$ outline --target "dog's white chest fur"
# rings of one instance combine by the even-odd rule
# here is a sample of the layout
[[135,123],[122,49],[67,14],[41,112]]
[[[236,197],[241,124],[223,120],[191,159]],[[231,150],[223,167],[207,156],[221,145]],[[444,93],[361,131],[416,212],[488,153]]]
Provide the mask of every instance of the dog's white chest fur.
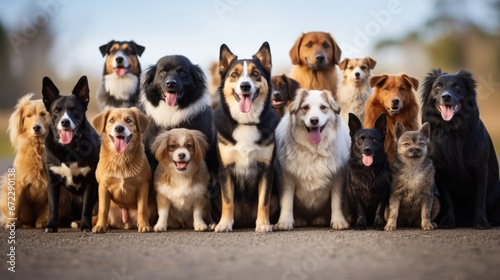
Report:
[[110,95],[118,99],[124,100],[128,100],[130,96],[135,93],[139,85],[139,81],[138,77],[132,74],[128,73],[124,76],[120,77],[114,73],[104,76],[104,87],[106,92],[109,92]]
[[194,183],[189,179],[180,178],[179,180],[175,180],[174,185],[172,186],[165,184],[158,186],[158,192],[168,198],[171,203],[172,207],[180,211],[188,210],[192,210],[196,201],[199,201],[205,194],[206,188],[207,187],[200,183]]
[[75,184],[72,177],[81,175],[86,176],[91,170],[91,168],[87,166],[85,167],[79,167],[77,163],[78,162],[72,162],[69,166],[64,163],[61,164],[61,166],[52,166],[51,165],[50,170],[64,178],[65,178],[65,182],[67,186],[71,186],[80,187],[80,184]]

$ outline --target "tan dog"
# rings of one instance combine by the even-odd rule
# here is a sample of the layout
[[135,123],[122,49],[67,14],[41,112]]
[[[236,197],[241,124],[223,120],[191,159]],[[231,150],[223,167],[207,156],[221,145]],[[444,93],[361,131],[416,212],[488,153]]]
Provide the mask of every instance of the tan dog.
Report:
[[190,130],[182,128],[169,130],[157,136],[151,147],[159,163],[155,173],[154,183],[157,194],[157,202],[159,218],[154,230],[158,232],[165,231],[169,228],[193,228],[197,231],[205,231],[209,229],[207,221],[212,229],[215,225],[211,223],[208,199],[206,194],[210,176],[204,158],[208,147],[208,143],[204,134],[197,130]]
[[321,32],[309,32],[301,35],[296,41],[294,45],[289,52],[292,63],[294,66],[290,77],[295,80],[304,88],[311,90],[330,90],[335,98],[337,91],[337,84],[340,77],[340,71],[337,66],[340,60],[341,55],[341,51],[335,40],[329,33]]
[[[105,111],[95,117],[92,122],[97,131],[101,136],[102,141],[99,161],[96,171],[96,178],[99,184],[99,208],[97,224],[93,227],[92,232],[97,233],[106,232],[108,226],[129,229],[137,227],[139,232],[148,232],[152,231],[149,221],[153,209],[148,209],[149,184],[151,176],[151,170],[145,152],[142,135],[149,125],[149,119],[136,108],[125,109],[121,108]],[[110,211],[110,205],[111,201],[121,208],[121,215],[116,211]]]

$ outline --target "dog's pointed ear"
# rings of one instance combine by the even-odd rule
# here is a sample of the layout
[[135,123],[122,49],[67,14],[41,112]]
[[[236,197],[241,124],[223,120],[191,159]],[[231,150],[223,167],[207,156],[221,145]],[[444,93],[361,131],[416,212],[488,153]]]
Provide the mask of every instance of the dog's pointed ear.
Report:
[[103,133],[104,133],[108,117],[111,110],[109,109],[106,110],[100,113],[93,118],[91,123],[98,134],[100,135]]
[[429,96],[433,88],[433,85],[436,79],[442,75],[441,69],[432,69],[425,77],[421,87],[421,99],[423,104],[431,101],[431,97],[430,99]]
[[160,162],[166,157],[168,150],[168,143],[170,135],[170,131],[165,131],[157,136],[153,142],[150,147],[151,152],[154,154],[156,159]]
[[370,87],[374,88],[382,84],[388,77],[389,76],[385,74],[383,75],[372,76],[370,79]]
[[272,65],[272,60],[270,46],[268,42],[266,40],[261,46],[258,51],[253,57],[254,59],[258,59],[262,65],[270,75],[271,71]]
[[334,112],[335,114],[339,115],[341,111],[341,107],[340,106],[335,100],[331,91],[327,90],[323,90],[322,94],[323,94],[326,99],[327,99],[329,104],[331,108]]
[[109,50],[111,47],[115,42],[116,41],[112,40],[106,44],[103,45],[99,47],[99,49],[103,57],[106,56],[109,51]]
[[55,85],[50,78],[46,77],[44,77],[42,83],[42,90],[43,102],[47,111],[50,112],[50,106],[54,100],[56,100],[60,96],[58,88]]
[[220,48],[219,65],[219,73],[222,75],[229,67],[233,60],[237,59],[237,56],[233,54],[229,48],[226,44],[222,44]]
[[413,77],[406,74],[402,74],[403,79],[405,79],[408,83],[413,89],[413,90],[417,91],[418,89],[419,84],[419,80],[418,79]]
[[430,125],[428,122],[425,122],[420,129],[420,132],[423,133],[424,136],[428,139],[430,139],[431,130]]
[[300,88],[296,90],[296,95],[292,103],[290,104],[289,109],[290,115],[293,115],[299,110],[302,103],[304,99],[307,95],[308,94],[308,90],[304,88]]
[[338,64],[340,69],[344,71],[346,68],[348,64],[349,60],[349,58],[346,58],[344,59]]
[[141,56],[145,49],[145,47],[136,43],[133,40],[131,41],[130,42],[133,47],[135,51],[138,56]]
[[342,53],[341,49],[340,48],[330,33],[327,33],[329,37],[330,43],[332,44],[333,54],[333,59],[330,63],[331,65],[335,65],[339,64]]
[[87,76],[83,75],[79,80],[75,86],[72,92],[72,94],[76,96],[84,105],[85,109],[88,105],[89,101],[89,88]]
[[405,131],[405,127],[399,122],[396,122],[394,133],[395,133],[395,137],[396,141],[398,140]]
[[368,56],[366,56],[365,59],[367,62],[370,69],[373,70],[376,65],[376,61],[370,57]]
[[290,50],[289,53],[290,58],[293,65],[299,65],[301,64],[300,55],[300,46],[305,34],[303,33],[296,41],[295,43]]
[[138,129],[139,133],[143,134],[148,128],[151,122],[149,118],[143,113],[138,109],[135,107],[131,107],[130,109],[134,116],[137,129]]
[[197,130],[191,130],[190,132],[192,135],[194,143],[195,149],[195,153],[194,157],[198,157],[195,159],[199,162],[203,161],[205,155],[209,147],[209,144],[205,135],[201,132]]
[[297,89],[300,88],[300,84],[295,80],[286,76],[284,73],[282,76],[282,78],[286,81],[288,89],[286,93],[288,100],[292,101],[295,98]]
[[376,119],[375,124],[375,128],[381,132],[384,136],[384,138],[386,134],[386,130],[387,120],[386,113],[383,113]]
[[360,129],[362,128],[362,126],[361,122],[358,117],[354,114],[352,113],[348,113],[348,124],[350,131],[350,136],[353,137],[356,132]]

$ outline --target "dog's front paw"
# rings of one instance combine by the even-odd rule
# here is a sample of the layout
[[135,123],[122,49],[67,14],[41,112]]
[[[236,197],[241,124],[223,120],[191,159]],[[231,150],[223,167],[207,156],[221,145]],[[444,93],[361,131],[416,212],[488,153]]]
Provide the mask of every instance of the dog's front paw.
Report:
[[392,224],[387,224],[384,228],[385,231],[392,231],[396,230],[396,225]]
[[208,231],[209,227],[205,224],[207,223],[201,222],[196,222],[198,223],[194,223],[194,230],[197,231]]
[[491,229],[491,226],[489,222],[485,220],[481,220],[483,219],[479,220],[476,220],[475,224],[474,222],[474,227],[477,229]]
[[380,218],[376,217],[374,223],[374,229],[377,230],[384,230],[385,222],[383,219],[384,218]]
[[214,231],[217,232],[231,232],[232,230],[233,222],[231,221],[223,221],[221,220],[217,226],[216,226]]
[[138,232],[141,233],[151,232],[153,231],[152,227],[148,224],[144,225],[139,225],[138,228]]
[[354,225],[353,229],[358,230],[366,230],[366,222],[362,223],[364,222],[359,222],[359,221]]
[[438,225],[439,228],[444,229],[454,229],[455,227],[455,219],[451,216],[444,216],[441,220]]
[[93,227],[92,230],[93,233],[106,233],[107,229],[107,227],[105,226],[99,225],[97,225]]
[[331,228],[335,230],[341,230],[348,229],[349,227],[349,225],[345,219],[340,219],[336,220],[332,220],[330,224]]
[[54,233],[58,232],[58,228],[57,227],[53,227],[49,226],[45,229],[45,232],[50,233]]
[[156,222],[158,223],[154,226],[154,231],[157,232],[166,232],[167,230],[167,226],[166,222],[165,224],[160,222]]
[[292,220],[286,220],[282,221],[278,221],[273,227],[274,230],[293,230],[294,226],[294,221]]
[[422,222],[421,227],[424,230],[434,230],[435,228],[433,224],[429,222]]
[[257,224],[256,228],[255,229],[256,232],[264,233],[268,232],[272,232],[272,226],[269,224]]

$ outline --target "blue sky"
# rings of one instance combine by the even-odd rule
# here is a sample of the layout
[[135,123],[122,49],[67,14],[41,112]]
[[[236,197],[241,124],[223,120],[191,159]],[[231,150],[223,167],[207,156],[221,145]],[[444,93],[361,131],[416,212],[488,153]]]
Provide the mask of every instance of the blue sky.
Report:
[[[344,53],[357,57],[371,54],[374,43],[379,39],[398,37],[419,26],[432,15],[433,1],[429,0],[335,1],[310,0],[306,1],[219,0],[151,1],[107,1],[41,0],[37,1],[1,1],[0,6],[0,19],[8,32],[15,31],[14,27],[39,20],[39,28],[51,28],[56,36],[56,44],[52,57],[56,59],[61,76],[72,75],[79,71],[97,71],[101,73],[104,60],[99,53],[98,47],[112,39],[121,40],[132,39],[146,48],[141,60],[143,67],[155,63],[160,57],[170,54],[181,54],[187,56],[192,62],[207,67],[212,60],[217,60],[220,45],[225,42],[234,53],[243,58],[254,54],[265,40],[271,44],[274,68],[280,70],[289,69],[291,65],[288,52],[298,36],[303,32],[319,30],[329,32],[334,36]],[[488,10],[471,0],[465,0],[467,15],[488,26]],[[25,44],[20,44],[16,55],[21,55],[26,49]],[[42,23],[46,18],[48,25]]]

